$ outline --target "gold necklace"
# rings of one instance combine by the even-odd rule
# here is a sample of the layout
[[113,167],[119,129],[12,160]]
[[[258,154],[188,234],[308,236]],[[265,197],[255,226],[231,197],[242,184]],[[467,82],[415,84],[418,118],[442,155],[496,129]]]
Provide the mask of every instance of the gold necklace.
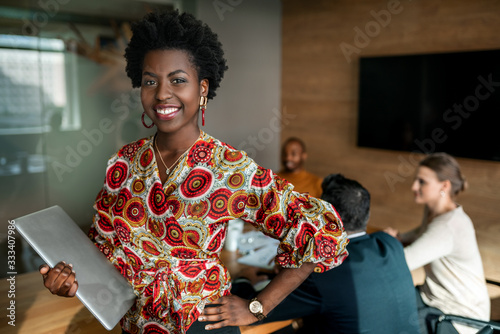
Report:
[[157,146],[156,135],[154,141],[154,146],[160,158],[160,159],[166,170],[166,173],[167,177],[168,177],[171,171],[183,156],[185,156],[191,149],[201,136],[201,129],[200,131],[200,135],[186,151],[179,156],[173,164],[169,168],[164,161],[162,156]]

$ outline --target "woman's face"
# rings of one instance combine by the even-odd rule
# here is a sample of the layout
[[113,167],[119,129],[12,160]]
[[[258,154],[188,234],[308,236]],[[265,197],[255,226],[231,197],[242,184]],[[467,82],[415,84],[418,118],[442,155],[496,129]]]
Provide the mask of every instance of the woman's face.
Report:
[[441,191],[444,187],[444,182],[440,181],[439,180],[436,173],[431,169],[424,166],[418,167],[416,176],[414,181],[412,185],[412,190],[414,194],[415,198],[415,202],[419,204],[429,204],[439,200],[441,197]]
[[141,87],[141,99],[144,110],[157,126],[159,131],[167,133],[172,133],[188,127],[198,127],[198,112],[200,104],[200,97],[208,94],[208,80],[205,79],[199,82],[197,72],[194,66],[189,59],[188,52],[180,50],[154,50],[148,52],[145,56],[144,60]]

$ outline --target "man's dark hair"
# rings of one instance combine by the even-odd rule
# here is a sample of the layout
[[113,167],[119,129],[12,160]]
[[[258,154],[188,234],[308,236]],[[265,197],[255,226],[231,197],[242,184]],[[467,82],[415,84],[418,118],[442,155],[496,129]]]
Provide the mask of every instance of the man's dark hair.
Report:
[[208,99],[212,99],[216,95],[215,91],[219,86],[227,67],[222,46],[216,34],[205,24],[190,14],[186,13],[181,14],[176,10],[162,13],[155,12],[149,13],[141,20],[132,25],[132,31],[133,35],[125,51],[126,67],[126,73],[131,80],[133,88],[141,86],[143,61],[147,52],[154,50],[182,50],[188,53],[190,60],[196,68],[199,80],[208,79],[209,85]]
[[330,174],[322,181],[322,188],[323,192],[321,198],[326,201],[332,204],[340,216],[343,222],[345,230],[349,232],[365,231],[369,219],[370,211],[370,194],[361,184],[354,180],[348,179],[341,174]]

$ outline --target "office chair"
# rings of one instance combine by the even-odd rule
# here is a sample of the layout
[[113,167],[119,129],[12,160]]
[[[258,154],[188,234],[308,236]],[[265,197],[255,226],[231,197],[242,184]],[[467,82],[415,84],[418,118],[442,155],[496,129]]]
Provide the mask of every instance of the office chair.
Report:
[[[477,334],[500,334],[500,322],[496,320],[486,321],[454,315],[446,314],[440,316],[437,321],[435,330],[435,334],[440,334],[453,333],[453,329],[452,322],[462,324],[470,327],[477,328]],[[486,283],[495,285],[500,286],[500,282],[494,281],[486,278]]]
[[[487,284],[495,285],[499,287],[500,287],[500,282],[489,279],[486,279]],[[500,319],[490,319],[497,322],[500,322]],[[493,305],[492,306],[493,308]]]
[[492,284],[495,285],[500,286],[500,282],[494,281],[490,279],[486,279],[486,281],[488,284]]
[[446,314],[440,316],[436,324],[435,334],[441,334],[450,333],[449,329],[452,329],[452,322],[465,325],[470,327],[477,328],[478,331],[477,334],[496,334],[500,333],[500,322],[492,321],[486,321],[470,318],[454,315]]

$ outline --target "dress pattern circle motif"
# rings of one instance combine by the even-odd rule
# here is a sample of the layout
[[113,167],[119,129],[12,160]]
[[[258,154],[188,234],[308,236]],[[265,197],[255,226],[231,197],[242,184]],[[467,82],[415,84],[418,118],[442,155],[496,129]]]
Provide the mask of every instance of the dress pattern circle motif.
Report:
[[125,181],[128,175],[128,164],[121,160],[117,160],[113,165],[108,168],[106,177],[106,181],[108,186],[111,190],[115,190],[120,188]]
[[228,187],[232,190],[237,190],[241,188],[245,183],[245,175],[241,172],[235,172],[235,173],[228,177],[226,183]]
[[201,198],[207,194],[213,186],[214,182],[214,178],[213,173],[209,170],[205,168],[201,167],[197,167],[192,170],[189,174],[186,179],[181,185],[179,189],[181,195],[184,199],[193,200]]
[[157,182],[152,185],[147,198],[148,208],[152,213],[158,217],[160,217],[164,215],[167,209],[166,198],[161,183]]
[[262,188],[266,188],[271,183],[273,178],[272,179],[271,171],[263,168],[259,166],[255,172],[255,173],[252,179],[252,186]]
[[192,158],[194,163],[207,163],[211,160],[212,156],[210,147],[203,145],[198,145],[192,148]]
[[238,191],[231,195],[228,202],[228,208],[230,216],[237,218],[242,218],[240,217],[244,216],[244,211],[246,207],[248,196],[245,191]]
[[137,151],[136,155],[133,160],[134,164],[134,174],[142,178],[147,177],[157,169],[155,162],[153,149],[148,145],[144,145]]
[[219,188],[211,194],[210,198],[209,198],[211,209],[207,216],[215,220],[216,220],[222,217],[228,216],[228,203],[231,193],[228,189],[224,188]]
[[124,216],[132,227],[139,227],[143,226],[147,219],[144,202],[140,198],[134,197],[127,202],[124,209]]

